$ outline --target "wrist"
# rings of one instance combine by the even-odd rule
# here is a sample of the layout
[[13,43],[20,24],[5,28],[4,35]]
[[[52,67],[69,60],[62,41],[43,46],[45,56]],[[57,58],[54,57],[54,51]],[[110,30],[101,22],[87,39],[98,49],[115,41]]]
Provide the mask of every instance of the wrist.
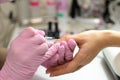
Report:
[[103,30],[101,34],[102,38],[101,37],[102,40],[100,41],[103,41],[104,47],[120,47],[120,32],[117,31],[105,30],[104,31]]
[[[18,65],[12,63],[8,60],[7,59],[1,71],[0,72],[0,80],[30,80],[34,74],[35,73],[31,70],[32,71],[29,71],[29,67],[24,69],[24,68],[21,67],[22,64],[18,66]],[[29,72],[29,73],[28,74],[28,72]]]

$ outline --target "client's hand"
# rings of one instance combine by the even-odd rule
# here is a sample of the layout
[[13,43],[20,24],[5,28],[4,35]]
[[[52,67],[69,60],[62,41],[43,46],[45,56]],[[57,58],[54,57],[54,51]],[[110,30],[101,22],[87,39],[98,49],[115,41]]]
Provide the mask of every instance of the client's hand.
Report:
[[[44,67],[49,68],[57,66],[65,63],[72,60],[73,58],[73,52],[76,46],[76,42],[72,39],[71,39],[67,41],[64,41],[60,42],[60,46],[59,46],[58,50],[55,55],[46,61],[42,64]],[[52,45],[52,44],[51,43],[51,45]]]

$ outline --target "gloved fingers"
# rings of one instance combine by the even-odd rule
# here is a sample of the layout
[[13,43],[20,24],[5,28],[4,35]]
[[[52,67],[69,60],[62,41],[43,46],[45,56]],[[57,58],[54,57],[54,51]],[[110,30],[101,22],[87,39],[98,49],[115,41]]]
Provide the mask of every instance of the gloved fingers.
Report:
[[45,54],[43,58],[44,62],[45,61],[49,59],[54,55],[56,54],[60,45],[60,43],[55,43],[57,44],[52,45]]
[[58,52],[59,58],[58,63],[60,64],[64,64],[65,62],[65,48],[62,44],[61,46],[60,44]]
[[40,34],[41,36],[45,36],[45,32],[41,30],[37,30],[36,28],[36,34]]
[[46,61],[42,64],[44,67],[49,68],[57,66],[58,64],[59,55],[57,54],[55,55]]
[[67,43],[72,52],[73,52],[77,44],[76,44],[75,40],[71,39],[70,40],[69,39]]
[[35,36],[31,38],[31,41],[35,44],[41,45],[42,43],[46,42],[45,38],[39,34],[35,35]]
[[48,44],[46,43],[44,43],[40,45],[39,46],[37,49],[38,56],[43,56],[43,58],[45,54],[48,50]]
[[55,43],[52,42],[47,42],[49,48]]
[[54,56],[50,58],[51,64],[52,65],[48,68],[53,67],[54,67],[58,65],[58,63],[59,55],[57,54],[55,55]]
[[65,49],[65,60],[68,61],[69,61],[73,59],[73,54],[68,46],[67,42],[63,41],[62,40],[61,44],[64,45]]
[[20,34],[20,36],[27,38],[33,37],[35,35],[36,31],[35,29],[31,27],[28,27],[24,29]]
[[66,56],[65,60],[67,61],[71,61],[73,58],[73,52],[70,51],[70,49],[66,51],[65,58]]

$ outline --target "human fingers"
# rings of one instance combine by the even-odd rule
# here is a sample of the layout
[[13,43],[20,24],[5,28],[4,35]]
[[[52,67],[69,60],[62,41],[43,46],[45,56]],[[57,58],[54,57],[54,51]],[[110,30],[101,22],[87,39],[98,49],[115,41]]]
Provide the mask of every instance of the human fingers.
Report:
[[45,61],[49,59],[54,55],[56,54],[60,45],[60,43],[55,43],[57,44],[52,45],[45,54],[43,58],[44,60]]
[[58,39],[54,42],[57,43],[63,41],[70,41],[68,40],[73,39],[77,44],[78,40],[77,38],[79,37],[78,34],[76,35],[68,35],[64,36],[59,39]]
[[80,49],[77,54],[75,56],[73,60],[67,63],[60,66],[59,66],[52,68],[47,69],[46,73],[50,73],[52,77],[53,76],[57,76],[69,73],[74,72],[79,69],[83,67],[83,66],[87,64],[87,63],[84,62],[86,61],[85,58],[87,58],[87,55],[84,55],[81,51]]
[[47,43],[41,43],[43,44],[39,45],[35,48],[37,48],[36,52],[37,51],[36,53],[38,53],[38,56],[44,56],[48,50],[49,48]]
[[67,42],[66,41],[62,41],[61,44],[64,45],[65,49],[65,55],[64,53],[65,57],[65,61],[69,61],[72,60],[73,56],[73,54],[69,48]]
[[53,56],[42,64],[42,66],[46,67],[44,68],[49,68],[57,66],[58,64],[59,55],[57,54]]
[[61,64],[65,63],[64,54],[65,54],[65,50],[64,46],[60,44],[60,47],[59,45],[58,50],[54,56],[53,56],[42,64],[44,67],[48,68],[57,66]]
[[49,48],[55,43],[52,42],[47,42]]
[[40,34],[41,36],[45,36],[45,32],[42,30],[40,30],[36,29],[36,34]]
[[65,62],[65,49],[64,45],[61,44],[59,47],[58,52],[59,57],[58,62],[58,64],[64,64]]
[[77,70],[83,66],[77,66],[75,62],[74,61],[70,61],[72,62],[69,62],[65,64],[55,67],[47,69],[46,73],[50,73],[51,78],[52,77],[61,75],[73,72]]
[[27,38],[33,37],[36,33],[36,30],[35,29],[31,27],[28,27],[24,29],[20,34],[20,36]]
[[76,44],[75,40],[71,39],[67,41],[67,43],[72,52],[73,52],[77,44]]

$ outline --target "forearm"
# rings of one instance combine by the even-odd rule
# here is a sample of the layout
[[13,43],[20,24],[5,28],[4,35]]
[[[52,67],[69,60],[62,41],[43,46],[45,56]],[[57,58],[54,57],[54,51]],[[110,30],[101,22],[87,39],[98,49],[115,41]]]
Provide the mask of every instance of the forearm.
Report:
[[105,30],[100,32],[103,32],[101,34],[102,38],[100,39],[104,39],[100,41],[103,41],[103,45],[106,47],[120,47],[120,32],[118,31]]
[[4,64],[7,54],[7,49],[5,48],[0,48],[0,70]]

